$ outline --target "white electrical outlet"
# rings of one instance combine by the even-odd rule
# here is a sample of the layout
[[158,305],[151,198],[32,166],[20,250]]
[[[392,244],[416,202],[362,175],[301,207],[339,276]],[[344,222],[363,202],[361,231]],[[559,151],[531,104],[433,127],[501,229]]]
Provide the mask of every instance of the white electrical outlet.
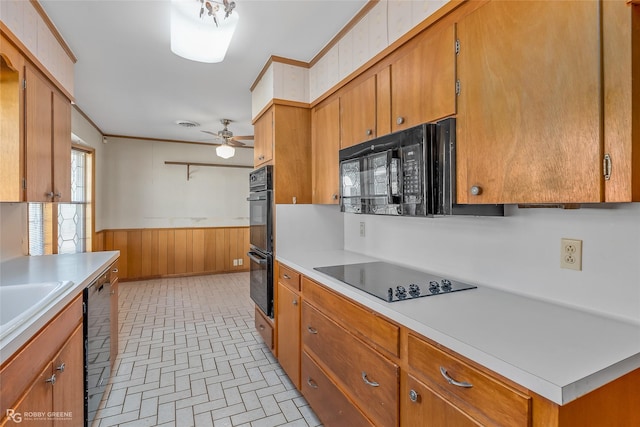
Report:
[[239,260],[235,259],[233,261],[233,266],[238,266],[238,261]]
[[365,237],[365,222],[360,222],[360,237]]
[[580,240],[563,238],[561,240],[561,253],[560,264],[561,268],[570,269],[581,271],[582,269],[582,241]]
[[238,265],[241,266],[243,265],[243,259],[238,259]]

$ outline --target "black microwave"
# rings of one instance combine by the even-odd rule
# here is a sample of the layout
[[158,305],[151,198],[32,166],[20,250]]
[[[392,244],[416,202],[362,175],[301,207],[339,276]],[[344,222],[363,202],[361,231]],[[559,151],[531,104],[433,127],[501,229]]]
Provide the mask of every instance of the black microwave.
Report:
[[340,150],[339,154],[341,210],[348,213],[414,216],[469,215],[495,215],[502,216],[504,212],[503,205],[459,205],[455,203],[455,119],[449,118],[435,123],[427,123],[367,141],[357,145]]

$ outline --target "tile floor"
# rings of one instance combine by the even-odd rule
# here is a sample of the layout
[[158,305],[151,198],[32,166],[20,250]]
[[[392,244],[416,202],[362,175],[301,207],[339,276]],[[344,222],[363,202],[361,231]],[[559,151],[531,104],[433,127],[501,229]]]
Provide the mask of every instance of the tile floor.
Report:
[[229,274],[120,283],[120,326],[119,355],[114,368],[115,372],[93,426],[97,427],[120,426],[216,426],[266,427],[271,426],[319,426],[320,422],[285,374],[254,328],[254,305],[249,296],[249,273]]

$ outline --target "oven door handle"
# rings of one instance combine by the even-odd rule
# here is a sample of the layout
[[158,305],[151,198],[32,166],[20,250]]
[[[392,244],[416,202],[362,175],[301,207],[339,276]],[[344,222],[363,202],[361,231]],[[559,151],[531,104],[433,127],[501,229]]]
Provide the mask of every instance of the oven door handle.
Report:
[[250,201],[258,201],[267,200],[267,196],[259,196],[257,197],[250,197],[245,200],[252,202]]
[[262,265],[267,263],[267,259],[265,258],[260,258],[254,255],[256,253],[254,252],[248,252],[247,255],[250,259],[259,264]]

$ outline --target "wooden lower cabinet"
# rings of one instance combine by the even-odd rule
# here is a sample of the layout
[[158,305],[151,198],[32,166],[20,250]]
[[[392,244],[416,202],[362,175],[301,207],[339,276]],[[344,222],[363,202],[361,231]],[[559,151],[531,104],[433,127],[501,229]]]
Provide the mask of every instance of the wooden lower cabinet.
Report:
[[78,297],[70,304],[7,362],[0,368],[0,426],[10,425],[31,426],[75,426],[84,425],[84,355],[82,317],[82,298]]
[[280,364],[295,386],[300,389],[300,295],[279,281],[277,285],[277,322],[278,326],[277,331],[277,337],[278,359]]
[[273,337],[274,333],[274,329],[272,321],[267,318],[257,305],[255,308],[255,318],[254,316],[255,326],[256,330],[259,332],[263,340],[269,349],[273,352],[274,350],[274,342]]
[[301,391],[306,399],[320,418],[323,424],[328,427],[342,427],[346,426],[353,427],[367,427],[374,426],[339,389],[329,378],[327,374],[316,364],[306,352],[303,352],[301,358],[301,366],[302,378]]
[[401,427],[408,427],[425,426],[442,427],[476,427],[481,425],[453,405],[445,398],[435,392],[426,385],[409,374],[404,373],[402,380],[401,398],[400,402],[401,408]]
[[399,367],[363,342],[322,314],[315,308],[303,300],[302,311],[302,339],[305,351],[316,356],[318,363],[322,364],[340,386],[349,396],[368,416],[378,426],[398,426]]

